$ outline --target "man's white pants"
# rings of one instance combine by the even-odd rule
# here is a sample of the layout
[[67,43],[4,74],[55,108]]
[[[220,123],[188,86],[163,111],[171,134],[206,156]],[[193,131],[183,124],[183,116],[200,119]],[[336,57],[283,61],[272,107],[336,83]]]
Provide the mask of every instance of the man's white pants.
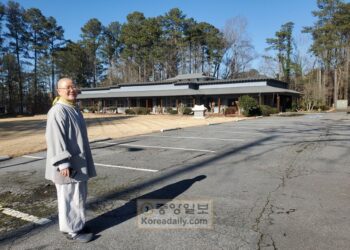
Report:
[[78,182],[67,184],[56,184],[57,193],[58,201],[58,207],[59,225],[60,231],[74,235],[84,227],[85,223],[85,206],[87,195],[87,181],[82,182]]

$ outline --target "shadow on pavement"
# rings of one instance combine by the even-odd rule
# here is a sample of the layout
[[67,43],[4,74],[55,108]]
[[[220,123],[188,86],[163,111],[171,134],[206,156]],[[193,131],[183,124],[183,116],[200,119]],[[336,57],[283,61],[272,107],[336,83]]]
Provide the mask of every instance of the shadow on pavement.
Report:
[[171,200],[173,199],[191,187],[195,182],[200,181],[207,177],[204,175],[200,175],[196,177],[191,179],[186,179],[166,186],[154,191],[133,199],[128,202],[122,206],[118,208],[100,215],[92,220],[88,221],[86,225],[90,228],[93,233],[97,234],[101,232],[117,225],[136,216],[137,214],[137,208],[136,204],[138,199],[164,199]]
[[41,161],[44,159],[32,159],[34,160],[24,161],[26,162],[21,162],[9,165],[1,166],[0,169],[2,169],[11,167],[18,166],[31,163],[39,161]]
[[136,192],[139,192],[145,189],[177,176],[195,171],[195,170],[210,166],[216,163],[216,161],[221,160],[225,158],[239,153],[249,149],[253,147],[259,146],[265,143],[272,141],[279,136],[272,135],[262,138],[261,138],[237,147],[235,146],[228,148],[222,152],[198,162],[193,163],[189,164],[185,164],[169,170],[161,171],[158,176],[149,178],[139,182],[131,184],[125,189],[120,191],[107,194],[99,197],[88,202],[89,204],[93,204],[97,202],[102,201],[118,199],[126,194],[130,195]]
[[[257,139],[242,145],[230,147],[223,151],[215,155],[198,162],[183,165],[169,170],[161,171],[159,175],[132,183],[126,188],[120,191],[114,192],[91,199],[88,203],[88,207],[106,201],[113,200],[117,200],[124,196],[131,196],[153,186],[154,185],[159,184],[172,178],[203,168],[213,166],[218,161],[230,156],[238,154],[242,152],[269,142],[271,143],[274,139],[278,138],[278,135],[271,135],[266,137]],[[91,227],[94,233],[98,233],[123,222],[135,216],[136,214],[136,200],[151,198],[156,199],[160,197],[163,199],[171,199],[184,192],[195,182],[204,178],[197,177],[192,179],[187,179],[167,186],[155,191],[131,200],[121,207],[113,210],[97,217],[87,222],[87,226]],[[2,238],[9,240],[16,237],[17,238],[21,235],[27,233],[33,229],[33,224],[30,227],[18,230],[16,230],[9,235]],[[53,223],[57,223],[57,214],[50,217],[53,219]],[[35,226],[39,232],[47,227],[39,227]],[[51,225],[51,223],[46,225]]]

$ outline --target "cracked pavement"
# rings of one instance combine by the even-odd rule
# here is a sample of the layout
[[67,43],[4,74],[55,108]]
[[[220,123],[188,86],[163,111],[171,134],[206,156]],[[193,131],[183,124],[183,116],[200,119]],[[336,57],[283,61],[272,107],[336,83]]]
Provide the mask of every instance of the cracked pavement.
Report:
[[[1,205],[24,210],[38,216],[52,215],[53,223],[14,234],[0,242],[0,249],[224,249],[347,249],[350,244],[348,216],[350,212],[350,116],[345,113],[324,113],[292,117],[271,117],[170,131],[114,141],[114,145],[92,144],[95,162],[159,170],[155,173],[149,173],[110,168],[97,167],[98,177],[89,182],[88,224],[97,234],[97,239],[84,245],[65,240],[58,230],[57,219],[53,210],[55,203],[55,195],[43,178],[44,161],[18,158],[0,163],[0,189]],[[140,229],[137,224],[136,200],[145,199],[183,199],[187,200],[208,199],[213,201],[213,227],[209,229]],[[207,153],[192,151],[173,150],[165,147],[201,149],[213,151]],[[119,144],[152,146],[154,148],[126,147]],[[206,141],[195,137],[218,139]],[[5,226],[0,215],[0,227]],[[219,139],[240,139],[233,141]],[[43,151],[35,156],[43,156]]]

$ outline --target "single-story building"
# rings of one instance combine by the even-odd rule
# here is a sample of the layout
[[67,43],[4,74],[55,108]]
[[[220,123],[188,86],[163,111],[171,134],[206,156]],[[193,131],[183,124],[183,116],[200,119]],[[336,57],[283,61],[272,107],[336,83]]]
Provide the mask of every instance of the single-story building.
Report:
[[84,88],[78,96],[78,99],[82,108],[93,107],[97,110],[113,109],[119,113],[124,113],[126,109],[138,107],[144,107],[150,109],[152,113],[165,113],[169,108],[176,109],[180,106],[191,107],[204,104],[207,109],[214,113],[222,113],[225,108],[236,105],[239,97],[243,95],[248,95],[253,97],[261,104],[268,105],[276,108],[282,112],[291,107],[293,102],[297,102],[300,93],[296,91],[288,89],[288,83],[269,78],[261,78],[239,79],[222,80],[206,76],[200,73],[191,74],[179,75],[176,77],[161,81],[152,82],[124,83],[113,86],[93,88]]

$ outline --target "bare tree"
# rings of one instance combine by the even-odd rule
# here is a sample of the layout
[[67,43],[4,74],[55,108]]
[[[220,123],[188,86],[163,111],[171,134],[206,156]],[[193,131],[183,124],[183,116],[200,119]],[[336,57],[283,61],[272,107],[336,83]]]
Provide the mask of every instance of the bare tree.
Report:
[[261,59],[259,64],[258,69],[260,73],[261,74],[268,77],[274,78],[278,78],[279,66],[278,62],[275,57],[274,57],[270,55],[266,54],[261,56]]
[[222,75],[223,78],[238,78],[243,73],[250,67],[250,63],[256,58],[256,53],[249,37],[248,36],[246,31],[247,23],[246,19],[238,16],[228,20],[225,25],[223,32],[226,45],[223,61],[224,67]]
[[[310,72],[315,70],[316,64],[317,66],[317,61],[315,57],[309,52],[308,47],[311,43],[311,37],[305,33],[299,35],[293,39],[293,53],[291,57],[291,73],[290,88],[293,88],[294,90],[301,91],[303,86],[302,85],[306,75]],[[314,91],[319,94],[318,95],[321,99],[321,88],[317,87]]]

